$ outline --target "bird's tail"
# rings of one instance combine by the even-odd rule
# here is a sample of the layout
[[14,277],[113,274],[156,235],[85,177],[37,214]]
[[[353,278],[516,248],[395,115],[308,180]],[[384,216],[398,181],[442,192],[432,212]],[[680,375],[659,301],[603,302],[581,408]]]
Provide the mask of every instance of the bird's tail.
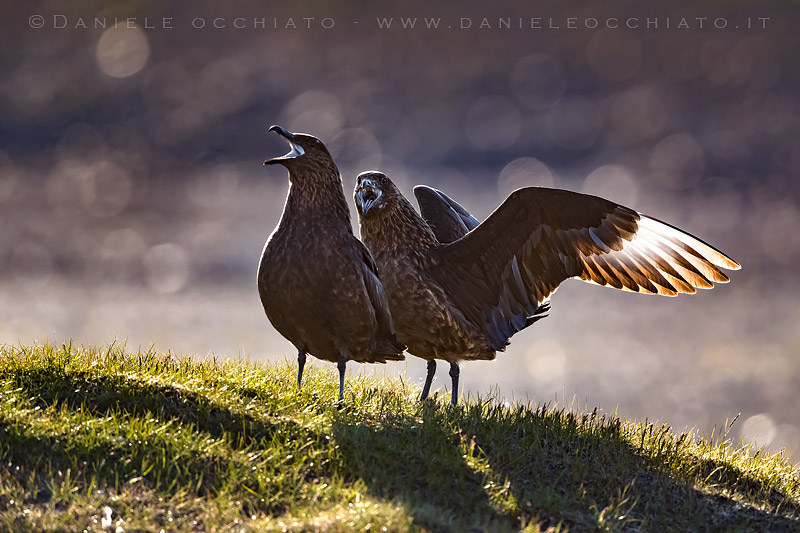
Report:
[[406,359],[402,352],[406,349],[405,345],[396,340],[396,339],[393,335],[390,337],[385,337],[380,339],[377,346],[375,355],[381,357],[386,361],[398,361]]

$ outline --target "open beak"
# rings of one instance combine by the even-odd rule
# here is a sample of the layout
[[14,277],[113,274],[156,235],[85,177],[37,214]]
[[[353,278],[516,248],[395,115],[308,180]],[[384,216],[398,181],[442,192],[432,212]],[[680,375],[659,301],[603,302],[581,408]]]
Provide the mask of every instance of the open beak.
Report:
[[296,141],[294,134],[282,127],[277,125],[273,125],[269,129],[270,132],[275,132],[284,138],[289,142],[291,148],[290,152],[282,156],[265,160],[263,165],[279,164],[285,161],[297,158],[305,154],[304,149]]
[[356,195],[360,206],[362,215],[366,215],[369,210],[376,205],[382,194],[382,191],[378,188],[375,185],[370,179],[364,179],[362,182]]

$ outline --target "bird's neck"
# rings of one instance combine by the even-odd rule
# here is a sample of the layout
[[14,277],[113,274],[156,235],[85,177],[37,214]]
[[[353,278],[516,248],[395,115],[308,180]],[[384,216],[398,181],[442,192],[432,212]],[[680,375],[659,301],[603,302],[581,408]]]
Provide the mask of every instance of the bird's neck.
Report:
[[366,218],[362,218],[360,228],[361,238],[374,254],[397,252],[403,252],[407,253],[424,250],[436,247],[439,243],[429,226],[406,199],[401,197],[396,204],[377,216]]
[[290,175],[290,186],[283,215],[298,213],[310,213],[316,218],[340,221],[346,224],[352,233],[350,213],[344,194],[340,174],[336,173],[327,173],[314,176],[303,176],[300,180]]

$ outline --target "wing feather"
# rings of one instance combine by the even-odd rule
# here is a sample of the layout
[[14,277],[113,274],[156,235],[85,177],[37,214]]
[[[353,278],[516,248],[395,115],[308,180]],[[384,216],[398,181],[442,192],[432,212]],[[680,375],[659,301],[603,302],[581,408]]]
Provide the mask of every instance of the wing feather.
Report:
[[395,330],[390,312],[388,298],[380,281],[378,275],[376,263],[371,253],[363,243],[359,240],[355,239],[360,250],[362,262],[362,276],[369,299],[374,311],[380,334],[389,338],[393,338],[395,334]]
[[428,224],[439,242],[447,243],[455,241],[479,225],[479,221],[460,205],[444,193],[434,188],[423,185],[414,186],[414,193],[419,205],[421,216]]
[[629,291],[670,296],[682,293],[694,293],[699,288],[708,288],[730,280],[720,269],[739,269],[740,265],[720,251],[678,228],[601,198],[562,190],[530,187],[517,190],[481,224],[459,239],[437,248],[432,260],[431,272],[471,321],[482,324],[496,350],[503,348],[512,334],[521,329],[522,319],[533,316],[563,281],[575,277],[585,281]]

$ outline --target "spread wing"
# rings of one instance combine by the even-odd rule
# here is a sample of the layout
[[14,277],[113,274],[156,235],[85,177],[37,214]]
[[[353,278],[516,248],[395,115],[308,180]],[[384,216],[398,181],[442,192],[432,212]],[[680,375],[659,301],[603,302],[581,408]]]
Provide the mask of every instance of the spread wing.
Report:
[[459,240],[437,248],[432,257],[430,272],[445,289],[464,315],[476,324],[482,324],[495,349],[502,349],[513,334],[525,327],[526,317],[532,316],[565,279],[577,277],[585,281],[629,291],[674,296],[680,293],[695,293],[697,288],[707,288],[730,280],[719,268],[738,269],[740,265],[715,248],[672,226],[601,198],[562,190],[530,187],[516,190],[482,224]]
[[479,225],[479,221],[468,212],[460,205],[444,193],[436,189],[423,185],[414,186],[414,193],[419,205],[421,217],[428,223],[437,239],[443,243],[450,243],[462,237],[468,232]]

